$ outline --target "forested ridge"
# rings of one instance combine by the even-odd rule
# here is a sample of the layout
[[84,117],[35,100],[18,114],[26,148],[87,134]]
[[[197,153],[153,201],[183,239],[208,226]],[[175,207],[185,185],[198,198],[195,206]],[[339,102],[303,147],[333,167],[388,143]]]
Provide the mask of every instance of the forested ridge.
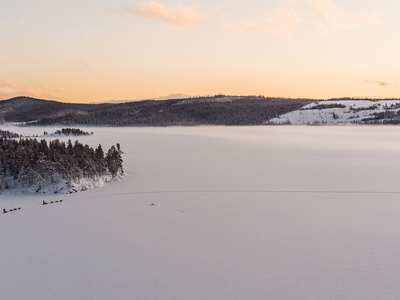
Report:
[[258,125],[265,124],[267,120],[293,110],[298,109],[313,101],[304,99],[297,99],[267,98],[260,96],[232,97],[221,95],[213,97],[203,97],[187,99],[156,101],[150,101],[130,102],[118,104],[111,106],[106,109],[98,109],[88,113],[81,114],[71,113],[58,117],[41,119],[31,125],[74,125],[97,126],[174,126],[213,125]]
[[[86,104],[66,103],[21,97],[0,101],[0,122],[19,122],[23,125],[34,126],[38,125],[43,126],[53,125],[62,126],[174,126],[219,125],[236,126],[274,124],[271,120],[286,113],[298,110],[308,104],[320,102],[318,109],[340,108],[344,105],[332,104],[328,106],[319,99],[299,99],[257,96],[237,96],[215,95],[216,96],[196,97],[181,99],[130,101],[119,103],[112,102],[96,104]],[[396,112],[378,113],[367,119],[358,122],[362,124],[400,124],[400,113]],[[394,99],[342,98],[327,99],[331,101],[358,100],[369,100],[377,102],[381,100],[397,100]]]
[[136,101],[121,103],[84,104],[75,104],[41,100],[23,97],[0,101],[0,122],[29,122],[25,125],[49,125],[72,126],[76,125],[95,126],[171,126],[184,125],[188,126],[195,125],[256,125],[265,124],[270,119],[297,109],[315,100],[309,99],[274,98],[261,96],[235,96],[217,95],[210,97],[198,97],[182,99]]
[[58,192],[59,185],[64,188],[61,183],[65,183],[67,189],[73,182],[78,182],[82,179],[86,179],[95,181],[102,176],[108,175],[112,178],[123,174],[123,163],[120,146],[112,146],[105,154],[100,144],[95,150],[88,145],[84,145],[76,141],[61,142],[57,139],[48,143],[43,139],[39,141],[36,139],[12,139],[0,137],[0,193],[5,190],[9,189],[18,188],[25,189],[29,188],[34,189],[37,193],[41,191],[44,185],[53,187],[54,192]]

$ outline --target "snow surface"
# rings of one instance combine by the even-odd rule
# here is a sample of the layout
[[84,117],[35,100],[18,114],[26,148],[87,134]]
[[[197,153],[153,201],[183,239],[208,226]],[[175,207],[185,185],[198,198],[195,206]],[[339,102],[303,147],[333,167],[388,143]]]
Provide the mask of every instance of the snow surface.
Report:
[[[268,122],[271,124],[282,124],[289,123],[293,125],[318,124],[325,123],[329,124],[348,123],[356,123],[366,119],[373,118],[372,114],[389,111],[392,112],[398,112],[400,109],[400,100],[381,100],[377,101],[369,100],[344,100],[342,101],[323,101],[316,103],[312,103],[305,106],[298,110],[293,111],[272,119]],[[317,105],[329,105],[332,104],[338,104],[346,106],[342,108],[316,109]],[[334,119],[334,112],[338,116]]]
[[[79,137],[79,141],[96,147],[100,142],[104,149],[121,142],[126,176],[124,180],[77,194],[61,195],[0,196],[1,208],[23,207],[19,210],[0,215],[0,299],[161,299],[165,300],[194,299],[398,299],[400,292],[400,187],[400,126],[365,126],[316,127],[300,126],[211,127],[140,128],[89,128],[95,135]],[[34,134],[42,132],[44,128],[7,128],[12,131]],[[43,206],[41,200],[54,201],[61,199],[65,201]]]

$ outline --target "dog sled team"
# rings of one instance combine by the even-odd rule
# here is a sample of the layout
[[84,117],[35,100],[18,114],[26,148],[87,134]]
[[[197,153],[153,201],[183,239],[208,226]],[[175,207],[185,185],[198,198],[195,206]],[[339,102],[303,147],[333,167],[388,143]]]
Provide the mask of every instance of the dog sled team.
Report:
[[[21,207],[16,208],[10,209],[7,211],[4,207],[3,209],[3,213],[7,213],[18,210],[21,210]],[[42,204],[44,205],[56,203],[63,202],[63,200],[55,201],[53,201],[47,202],[43,200]]]

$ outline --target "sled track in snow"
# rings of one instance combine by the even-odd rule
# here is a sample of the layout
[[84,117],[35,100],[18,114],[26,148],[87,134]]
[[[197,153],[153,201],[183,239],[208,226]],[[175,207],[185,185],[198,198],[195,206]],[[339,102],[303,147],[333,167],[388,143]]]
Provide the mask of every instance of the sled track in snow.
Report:
[[[149,191],[135,192],[125,193],[111,194],[100,196],[101,197],[123,196],[128,195],[135,195],[158,194],[182,194],[186,193],[191,194],[202,193],[200,194],[215,193],[243,193],[266,194],[325,194],[352,195],[363,194],[370,195],[374,194],[379,195],[400,195],[400,191],[344,191],[322,191],[310,190],[306,191],[298,190],[189,190],[169,191]],[[89,197],[86,199],[95,198],[99,198],[98,197]]]
[[[177,191],[146,191],[125,193],[109,194],[104,195],[100,196],[95,196],[87,197],[79,199],[70,199],[66,202],[73,201],[78,201],[88,199],[109,197],[113,197],[131,195],[169,194],[208,194],[217,193],[221,194],[225,193],[236,194],[242,193],[241,194],[249,193],[258,194],[317,194],[321,195],[326,194],[349,195],[400,195],[400,191],[338,191],[322,191],[310,190],[306,191],[298,190],[181,190]],[[39,202],[34,204],[21,207],[27,209],[40,206],[44,204]]]

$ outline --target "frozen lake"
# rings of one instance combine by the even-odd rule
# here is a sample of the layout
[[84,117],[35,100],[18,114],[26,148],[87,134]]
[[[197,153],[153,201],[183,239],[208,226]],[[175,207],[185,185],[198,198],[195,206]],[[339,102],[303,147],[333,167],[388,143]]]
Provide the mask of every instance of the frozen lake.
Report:
[[[71,195],[44,195],[0,196],[1,208],[22,207],[21,211],[0,215],[0,299],[75,299],[154,299],[171,300],[316,299],[399,299],[400,289],[400,126],[329,126],[317,127],[295,126],[211,127],[136,128],[88,128],[94,135],[77,138],[95,148],[100,142],[105,150],[115,143],[121,143],[126,175],[124,180],[101,188]],[[59,128],[2,128],[21,133],[42,134],[44,130],[51,132]],[[47,201],[63,199],[64,203],[42,206],[43,198]]]

